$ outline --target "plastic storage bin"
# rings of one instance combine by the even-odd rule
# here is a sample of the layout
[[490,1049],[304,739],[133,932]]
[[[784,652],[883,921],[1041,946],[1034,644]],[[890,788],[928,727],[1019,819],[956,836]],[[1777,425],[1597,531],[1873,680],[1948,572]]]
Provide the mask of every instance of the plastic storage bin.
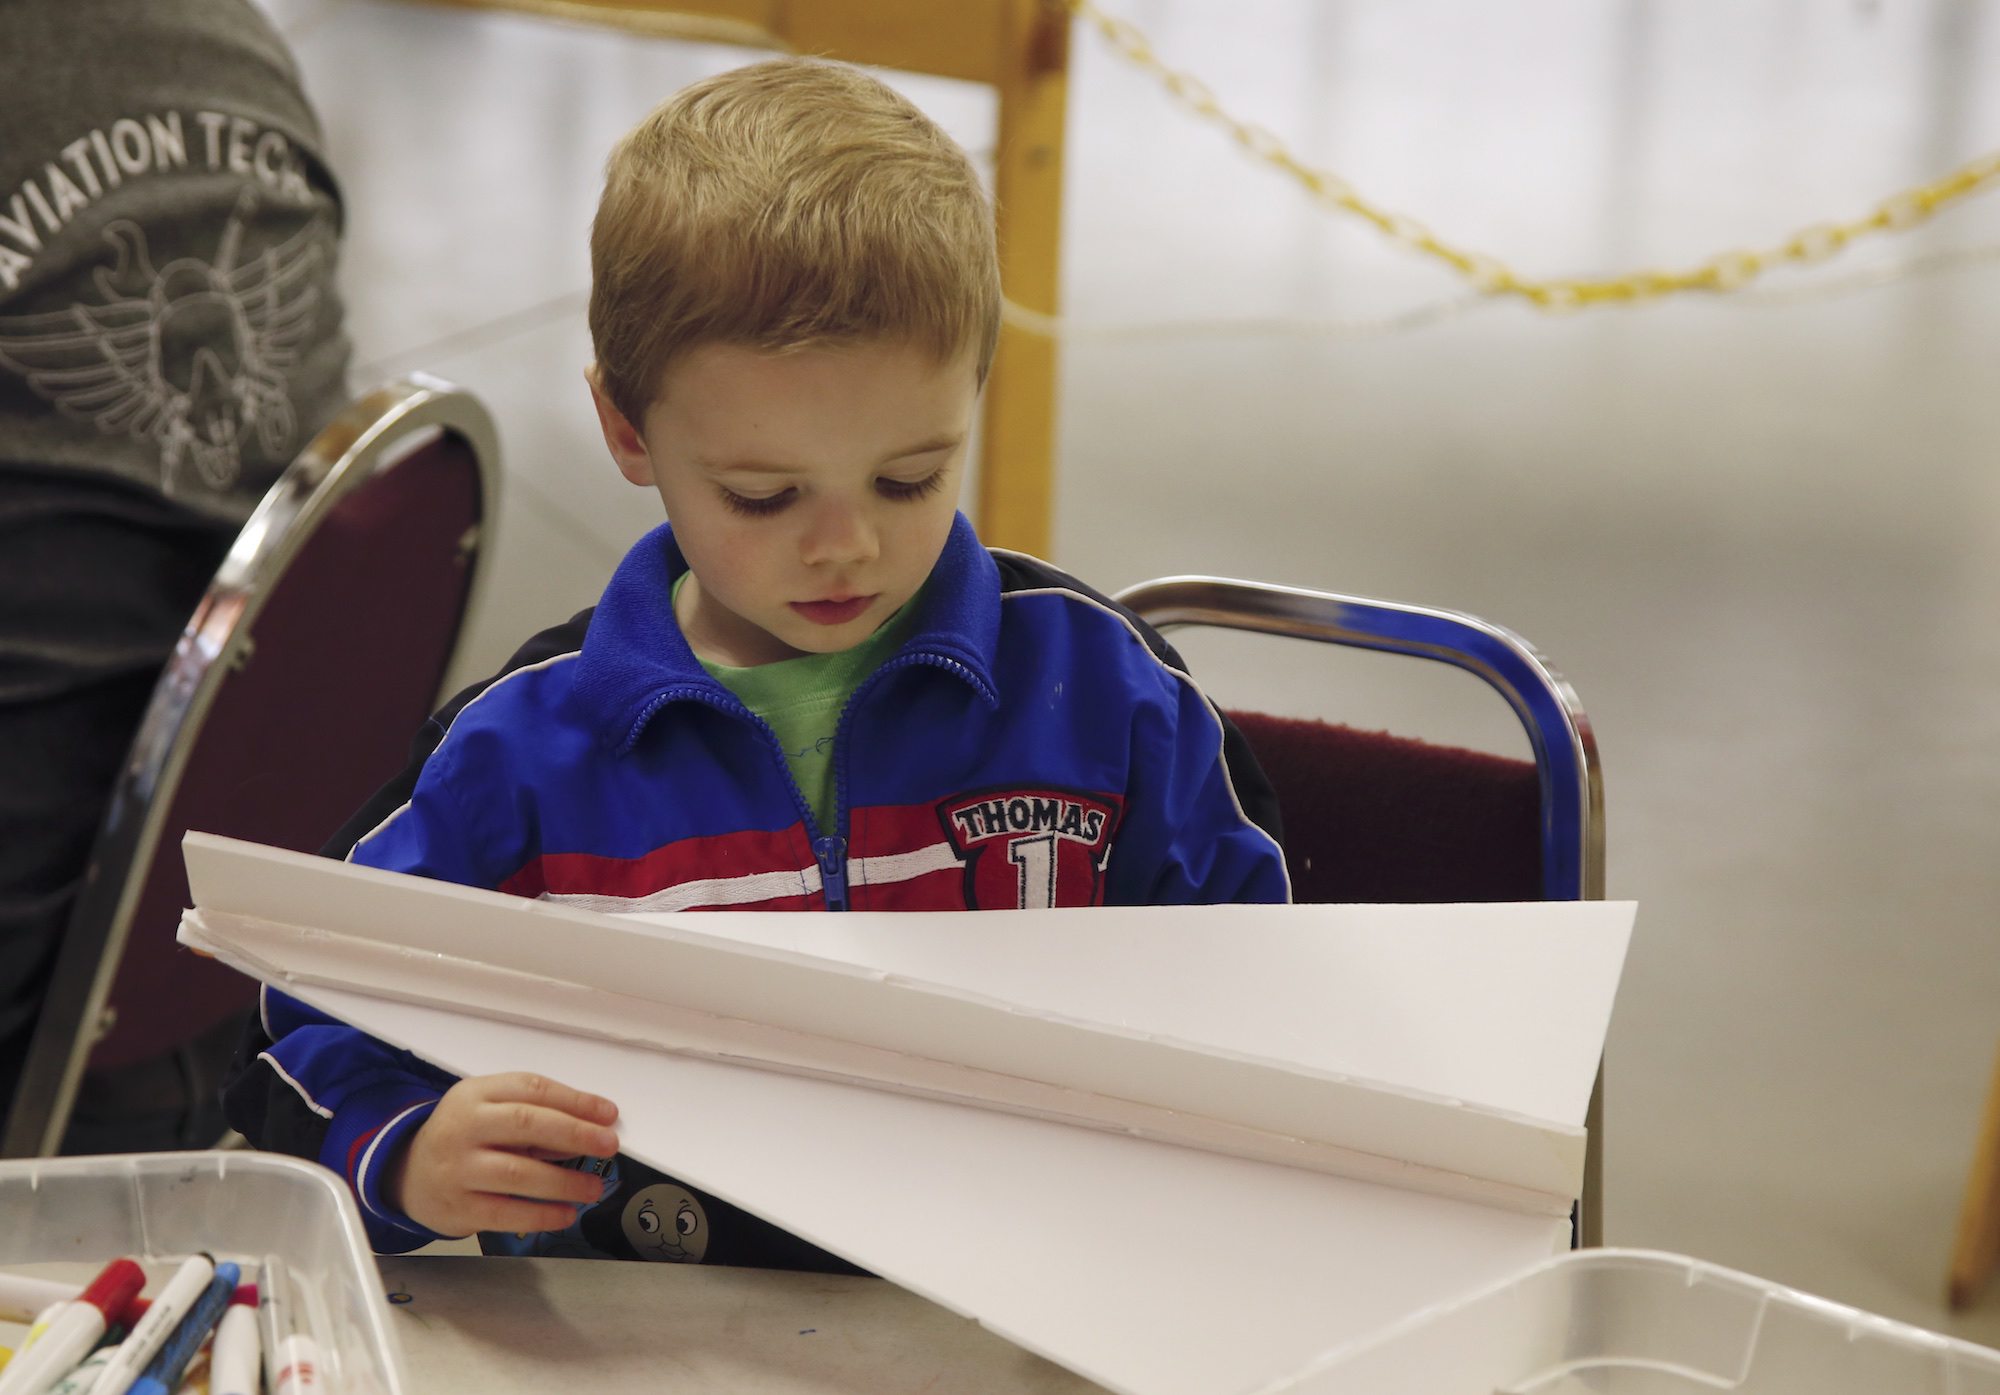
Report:
[[1377,1336],[1334,1350],[1260,1395],[1689,1395],[2000,1395],[2000,1353],[1803,1294],[1763,1280],[1676,1255],[1641,1251],[1595,1250],[1570,1253],[1502,1284],[1414,1316]]
[[317,1341],[334,1390],[343,1395],[404,1395],[403,1363],[383,1287],[351,1196],[331,1173],[298,1159],[250,1152],[216,1151],[28,1160],[0,1163],[0,1269],[56,1263],[94,1267],[124,1253],[145,1261],[149,1273],[199,1250],[252,1267],[269,1253],[289,1264],[304,1310],[303,1321]]

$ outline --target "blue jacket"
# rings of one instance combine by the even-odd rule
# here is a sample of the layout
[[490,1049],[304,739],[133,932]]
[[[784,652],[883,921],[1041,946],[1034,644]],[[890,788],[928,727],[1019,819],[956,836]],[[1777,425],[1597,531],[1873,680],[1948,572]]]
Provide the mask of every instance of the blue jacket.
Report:
[[[411,766],[354,819],[327,851],[367,865],[606,910],[783,909],[917,910],[1282,901],[1289,895],[1272,792],[1234,729],[1198,690],[1169,646],[1127,611],[1038,560],[983,548],[961,516],[927,585],[912,636],[855,693],[841,716],[836,744],[837,827],[821,828],[791,777],[775,735],[697,662],[673,618],[669,591],[686,564],[664,524],[628,553],[596,608],[530,642],[499,677],[458,697],[425,728]],[[385,1202],[380,1165],[426,1116],[452,1077],[267,987],[262,1015],[224,1095],[231,1123],[255,1144],[316,1158],[350,1180],[377,1249],[397,1252],[435,1238]],[[621,1157],[619,1182],[593,1210],[665,1203],[699,1231],[700,1249],[662,1257],[823,1268],[804,1243]],[[583,1215],[573,1236],[482,1238],[492,1250],[624,1254],[633,1226]]]

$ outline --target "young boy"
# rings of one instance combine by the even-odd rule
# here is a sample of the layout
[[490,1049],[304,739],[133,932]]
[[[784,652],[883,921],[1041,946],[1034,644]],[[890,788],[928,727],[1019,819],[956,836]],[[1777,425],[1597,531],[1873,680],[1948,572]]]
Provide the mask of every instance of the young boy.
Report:
[[[1170,649],[1131,615],[1042,562],[982,548],[955,509],[975,404],[998,338],[1000,296],[990,209],[966,155],[905,99],[854,69],[782,60],[731,72],[681,91],[614,150],[593,232],[591,391],[611,456],[628,481],[658,490],[670,519],[627,554],[596,609],[531,641],[496,680],[459,697],[425,728],[415,762],[341,833],[329,851],[369,865],[602,909],[974,909],[1283,900],[1289,893],[1269,785]],[[619,1156],[611,1102],[534,1075],[453,1078],[267,988],[261,1021],[224,1096],[231,1122],[255,1144],[318,1158],[351,1182],[378,1250],[478,1231],[488,1252],[597,1255],[818,1268],[841,1263],[769,1224]]]

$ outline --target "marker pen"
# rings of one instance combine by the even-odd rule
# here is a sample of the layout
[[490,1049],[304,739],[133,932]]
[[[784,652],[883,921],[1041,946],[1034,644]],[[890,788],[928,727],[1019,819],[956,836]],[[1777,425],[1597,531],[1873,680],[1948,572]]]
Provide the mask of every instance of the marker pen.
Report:
[[260,1362],[261,1346],[258,1330],[257,1292],[250,1285],[239,1288],[218,1326],[210,1357],[209,1395],[259,1395],[261,1378]]
[[35,1316],[18,1349],[24,1352],[37,1342],[56,1317],[75,1302],[75,1297],[65,1300],[58,1300],[49,1304]]
[[48,1391],[46,1395],[92,1395],[101,1372],[114,1356],[117,1348],[108,1344],[100,1347]]
[[0,1321],[23,1323],[32,1321],[53,1303],[76,1299],[81,1291],[77,1284],[0,1272]]
[[259,1275],[259,1311],[267,1395],[322,1395],[327,1389],[318,1345],[305,1329],[288,1268],[275,1254],[266,1257]]
[[211,1281],[166,1342],[162,1344],[140,1378],[129,1387],[129,1395],[172,1395],[188,1365],[228,1307],[239,1276],[238,1265],[228,1262],[215,1265]]
[[312,1337],[303,1333],[295,1333],[285,1338],[277,1365],[277,1384],[268,1395],[324,1395],[328,1388],[318,1345]]
[[166,1283],[108,1363],[93,1390],[95,1395],[123,1395],[171,1336],[194,1304],[200,1299],[216,1272],[212,1257],[204,1253],[188,1257]]
[[52,1319],[32,1348],[23,1347],[0,1373],[0,1395],[43,1395],[49,1386],[80,1363],[103,1336],[112,1319],[121,1313],[144,1284],[144,1272],[134,1260],[122,1257],[107,1264],[83,1291],[79,1299],[64,1306]]
[[[0,1273],[0,1322],[30,1323],[45,1315],[47,1309],[64,1301],[73,1301],[81,1296],[83,1285],[73,1283]],[[150,1300],[135,1296],[126,1314],[135,1321],[150,1305]],[[254,1284],[248,1288],[254,1293]]]

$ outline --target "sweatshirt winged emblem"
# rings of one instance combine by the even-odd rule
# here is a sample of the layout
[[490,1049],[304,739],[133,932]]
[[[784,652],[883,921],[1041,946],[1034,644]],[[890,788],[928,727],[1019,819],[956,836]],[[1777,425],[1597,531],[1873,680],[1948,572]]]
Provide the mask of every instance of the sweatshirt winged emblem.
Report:
[[239,475],[242,449],[253,432],[267,458],[283,459],[297,426],[286,383],[316,317],[331,238],[316,218],[288,240],[241,257],[243,223],[252,203],[247,195],[229,219],[213,263],[184,257],[155,269],[142,227],[122,219],[104,227],[116,264],[96,269],[93,279],[102,302],[36,315],[0,318],[0,364],[23,375],[36,393],[73,418],[92,421],[103,433],[152,440],[159,452],[163,493],[185,493],[189,474],[213,490],[227,488]]

